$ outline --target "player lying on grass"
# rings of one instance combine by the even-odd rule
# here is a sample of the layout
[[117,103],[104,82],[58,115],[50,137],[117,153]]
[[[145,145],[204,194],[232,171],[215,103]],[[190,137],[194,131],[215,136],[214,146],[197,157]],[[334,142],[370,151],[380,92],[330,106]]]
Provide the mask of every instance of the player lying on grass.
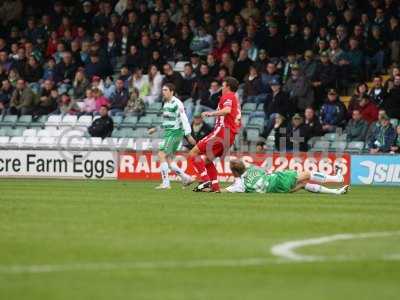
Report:
[[[187,174],[181,169],[179,168],[174,160],[174,157],[184,137],[188,138],[188,142],[194,145],[197,143],[191,135],[191,128],[182,102],[176,97],[174,95],[175,88],[173,84],[167,83],[162,88],[164,104],[162,111],[162,115],[163,119],[161,127],[164,129],[163,140],[160,145],[158,154],[160,163],[162,182],[156,189],[170,189],[170,183],[169,176],[170,168],[180,177],[184,185],[189,185],[192,181],[192,177]],[[149,129],[149,134],[152,134],[158,129],[154,128]]]
[[261,193],[287,193],[299,191],[300,189],[304,189],[310,192],[341,195],[348,192],[349,186],[347,185],[337,189],[328,188],[318,184],[310,183],[310,181],[321,183],[343,183],[344,180],[339,167],[336,175],[328,175],[318,172],[302,172],[298,174],[296,171],[290,171],[290,170],[275,172],[271,174],[267,174],[266,171],[261,168],[253,166],[246,168],[244,164],[241,160],[231,160],[230,165],[231,171],[235,178],[235,183],[222,191],[225,192],[245,192],[250,193],[254,192]]

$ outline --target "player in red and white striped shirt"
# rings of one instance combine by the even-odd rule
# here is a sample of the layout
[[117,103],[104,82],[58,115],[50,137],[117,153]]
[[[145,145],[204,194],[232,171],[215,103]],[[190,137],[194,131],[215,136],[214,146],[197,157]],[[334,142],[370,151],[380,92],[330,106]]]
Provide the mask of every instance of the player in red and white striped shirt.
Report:
[[[217,117],[213,131],[207,136],[200,140],[194,148],[189,152],[189,160],[193,165],[197,173],[200,183],[193,191],[210,191],[219,192],[220,189],[217,177],[218,174],[213,161],[217,157],[224,156],[233,144],[237,133],[238,133],[241,125],[241,112],[240,103],[235,93],[239,85],[238,81],[232,77],[227,77],[222,84],[222,95],[219,101],[218,107],[216,111],[202,113],[203,118],[210,117]],[[205,155],[205,160],[201,157]]]

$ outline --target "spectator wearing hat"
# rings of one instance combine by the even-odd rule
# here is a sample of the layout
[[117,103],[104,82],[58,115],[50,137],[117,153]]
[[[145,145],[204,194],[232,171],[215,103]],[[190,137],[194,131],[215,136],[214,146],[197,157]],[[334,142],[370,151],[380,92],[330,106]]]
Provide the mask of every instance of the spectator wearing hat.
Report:
[[348,142],[357,141],[365,141],[366,139],[367,134],[369,126],[368,122],[363,119],[361,113],[359,109],[354,109],[352,112],[352,117],[350,121],[348,123],[345,129],[345,133],[347,136],[347,140]]
[[308,149],[307,141],[308,141],[307,133],[307,129],[304,125],[304,119],[300,114],[296,113],[292,118],[291,123],[287,127],[287,142],[286,149],[289,151],[302,152],[306,152]]
[[282,90],[289,94],[289,97],[295,111],[299,112],[303,112],[306,108],[314,104],[314,92],[311,84],[309,80],[307,80],[303,74],[301,74],[300,68],[297,64],[292,66],[291,76],[285,84]]
[[267,137],[270,133],[275,123],[275,118],[277,114],[278,114],[285,118],[289,113],[291,111],[290,107],[289,98],[286,92],[282,91],[280,82],[277,78],[270,81],[270,85],[272,92],[271,101],[264,101],[264,110],[266,121],[265,127],[262,136]]
[[391,147],[395,145],[396,136],[396,132],[391,123],[390,122],[390,118],[384,113],[381,118],[380,125],[376,127],[369,140],[368,145],[369,150],[371,154],[386,153],[390,152]]
[[393,86],[387,96],[383,104],[383,106],[387,113],[390,118],[395,118],[400,119],[400,75],[395,75],[397,76],[394,76]]
[[324,133],[331,132],[335,132],[336,128],[344,127],[346,119],[346,108],[339,98],[335,89],[329,89],[327,99],[320,109],[320,119]]
[[[334,11],[330,11],[327,16],[326,19],[326,27],[330,35],[332,36],[335,34],[336,28],[338,24],[338,20],[336,15]],[[335,1],[338,2],[340,3],[340,1]],[[343,4],[345,3],[343,2],[342,2]],[[344,8],[344,5],[343,6]]]

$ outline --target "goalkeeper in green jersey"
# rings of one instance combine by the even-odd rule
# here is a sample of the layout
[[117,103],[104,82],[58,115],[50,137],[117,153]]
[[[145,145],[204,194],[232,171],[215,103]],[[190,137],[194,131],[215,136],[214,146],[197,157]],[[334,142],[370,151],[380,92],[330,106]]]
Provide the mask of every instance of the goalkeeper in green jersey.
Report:
[[[187,174],[180,168],[179,168],[174,160],[174,156],[178,149],[184,137],[186,137],[189,142],[194,145],[197,143],[191,135],[191,128],[182,102],[176,97],[174,95],[175,88],[173,84],[168,83],[163,85],[162,90],[164,105],[162,111],[162,115],[163,119],[161,127],[162,127],[164,131],[162,143],[160,145],[158,154],[160,163],[162,182],[156,189],[170,189],[170,184],[169,175],[170,169],[176,173],[181,178],[183,185],[188,185],[193,181],[191,176]],[[149,135],[155,132],[156,128],[149,129]]]
[[308,191],[316,193],[334,194],[338,195],[347,193],[349,189],[348,184],[342,187],[337,189],[328,188],[318,184],[310,183],[310,181],[321,183],[343,183],[344,180],[340,168],[337,168],[337,175],[329,175],[319,172],[302,172],[298,174],[296,171],[287,170],[283,171],[275,172],[271,174],[267,174],[265,170],[261,168],[253,166],[246,168],[244,164],[241,160],[232,160],[230,163],[231,170],[235,178],[235,182],[224,190],[224,192],[245,192],[250,193],[254,192],[261,193],[288,193],[298,191],[303,188]]

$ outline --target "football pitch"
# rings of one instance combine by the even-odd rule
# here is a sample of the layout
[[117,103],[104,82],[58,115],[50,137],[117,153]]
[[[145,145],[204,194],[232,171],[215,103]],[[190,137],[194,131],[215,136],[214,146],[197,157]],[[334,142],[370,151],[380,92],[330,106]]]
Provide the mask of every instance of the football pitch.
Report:
[[85,181],[49,180],[21,180],[1,179],[0,184],[0,299],[8,300],[109,299],[189,300],[194,299],[292,299],[296,300],[379,299],[400,299],[400,188],[353,187],[349,194],[342,196],[321,195],[302,192],[295,194],[273,195],[192,193],[190,189],[184,190],[176,183],[170,191],[155,191],[156,182]]

